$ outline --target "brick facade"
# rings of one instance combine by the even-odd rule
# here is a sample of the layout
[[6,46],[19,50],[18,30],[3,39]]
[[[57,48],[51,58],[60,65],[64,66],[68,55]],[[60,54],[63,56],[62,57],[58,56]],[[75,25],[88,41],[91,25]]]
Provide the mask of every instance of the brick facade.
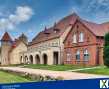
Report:
[[[93,66],[98,65],[102,65],[103,63],[103,44],[104,42],[103,37],[98,37],[85,26],[81,21],[77,20],[69,33],[67,36],[67,37],[64,42],[65,49],[64,54],[65,54],[64,57],[65,55],[64,59],[65,57],[64,62],[65,64],[84,65],[89,65]],[[82,32],[83,36],[83,42],[79,42],[80,37],[79,37]],[[74,44],[73,41],[74,39],[73,38],[74,35],[76,35],[76,41]],[[77,50],[79,55],[80,53],[80,55],[79,59],[75,58],[78,56],[76,56],[77,54]],[[86,54],[87,56],[85,60],[85,56]],[[85,51],[87,51],[87,52],[85,55]]]

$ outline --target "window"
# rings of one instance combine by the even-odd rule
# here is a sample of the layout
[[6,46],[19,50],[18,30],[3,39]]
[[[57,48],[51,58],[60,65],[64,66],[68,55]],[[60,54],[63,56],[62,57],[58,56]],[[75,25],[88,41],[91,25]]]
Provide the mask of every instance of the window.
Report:
[[84,52],[84,59],[86,62],[89,58],[89,54],[87,49],[85,49]]
[[73,36],[73,43],[77,43],[77,38],[75,33]]
[[67,61],[71,61],[71,54],[69,53],[67,53]]
[[80,50],[77,50],[76,55],[76,60],[80,60]]
[[88,36],[87,38],[87,42],[90,42],[90,38]]
[[84,40],[84,34],[81,32],[79,35],[79,42],[83,42]]

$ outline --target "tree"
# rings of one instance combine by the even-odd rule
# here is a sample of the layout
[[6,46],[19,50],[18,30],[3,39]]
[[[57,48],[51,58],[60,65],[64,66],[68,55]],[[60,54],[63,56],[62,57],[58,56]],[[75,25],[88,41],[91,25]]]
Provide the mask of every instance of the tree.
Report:
[[104,50],[104,66],[105,64],[108,68],[109,66],[109,33],[107,33],[104,38],[105,39]]

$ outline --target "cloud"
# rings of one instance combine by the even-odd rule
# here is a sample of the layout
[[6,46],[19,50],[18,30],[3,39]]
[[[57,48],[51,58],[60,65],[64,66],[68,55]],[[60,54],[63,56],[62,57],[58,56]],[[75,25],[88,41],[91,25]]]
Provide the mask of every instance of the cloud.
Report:
[[109,5],[109,0],[97,0],[98,3],[105,6]]
[[72,7],[73,9],[72,10],[78,13],[79,15],[80,13],[80,16],[86,19],[97,22],[97,23],[106,22],[104,21],[109,21],[109,0],[77,0],[78,2],[81,1],[81,3],[76,3],[74,7],[74,4]]
[[83,3],[83,7],[86,8],[87,13],[88,12],[94,12],[92,13],[100,12],[104,13],[105,12],[109,12],[109,6],[108,8],[109,4],[109,0],[90,0],[89,2],[85,3],[85,6]]
[[25,22],[31,19],[32,15],[33,15],[33,11],[30,7],[26,6],[19,6],[15,9],[17,10],[13,13],[15,14],[11,14],[6,18],[1,18],[0,21],[0,30],[12,30],[18,25],[23,22]]

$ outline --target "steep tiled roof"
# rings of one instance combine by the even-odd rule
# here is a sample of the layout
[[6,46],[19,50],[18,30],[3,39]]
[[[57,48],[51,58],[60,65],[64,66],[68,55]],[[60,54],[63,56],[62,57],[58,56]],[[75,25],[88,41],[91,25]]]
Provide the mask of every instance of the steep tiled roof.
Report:
[[97,36],[104,36],[108,31],[109,33],[109,24],[105,25],[103,24],[99,24],[91,22],[84,20],[79,20],[88,28],[89,28],[90,31]]
[[5,32],[5,33],[2,38],[1,40],[4,41],[12,41],[12,40],[9,34],[7,33],[9,32]]
[[[80,18],[74,13],[66,17],[61,20],[56,24],[56,22],[54,26],[47,29],[47,28],[43,31],[38,34],[32,41],[30,45],[41,42],[51,39],[58,37],[60,37],[69,25],[74,24],[74,22],[75,22],[77,18]],[[56,33],[56,31],[57,31],[57,32]]]
[[[32,41],[29,45],[30,45],[41,42],[51,39],[58,37],[60,37],[69,25],[72,25],[72,27],[77,20],[79,21],[84,25],[96,36],[104,36],[108,31],[109,33],[109,23],[107,23],[99,24],[84,20],[80,18],[79,17],[77,14],[74,13],[66,17],[61,20],[56,24],[52,27],[47,29],[46,27],[45,30],[39,33]],[[57,32],[55,32],[56,29]]]

